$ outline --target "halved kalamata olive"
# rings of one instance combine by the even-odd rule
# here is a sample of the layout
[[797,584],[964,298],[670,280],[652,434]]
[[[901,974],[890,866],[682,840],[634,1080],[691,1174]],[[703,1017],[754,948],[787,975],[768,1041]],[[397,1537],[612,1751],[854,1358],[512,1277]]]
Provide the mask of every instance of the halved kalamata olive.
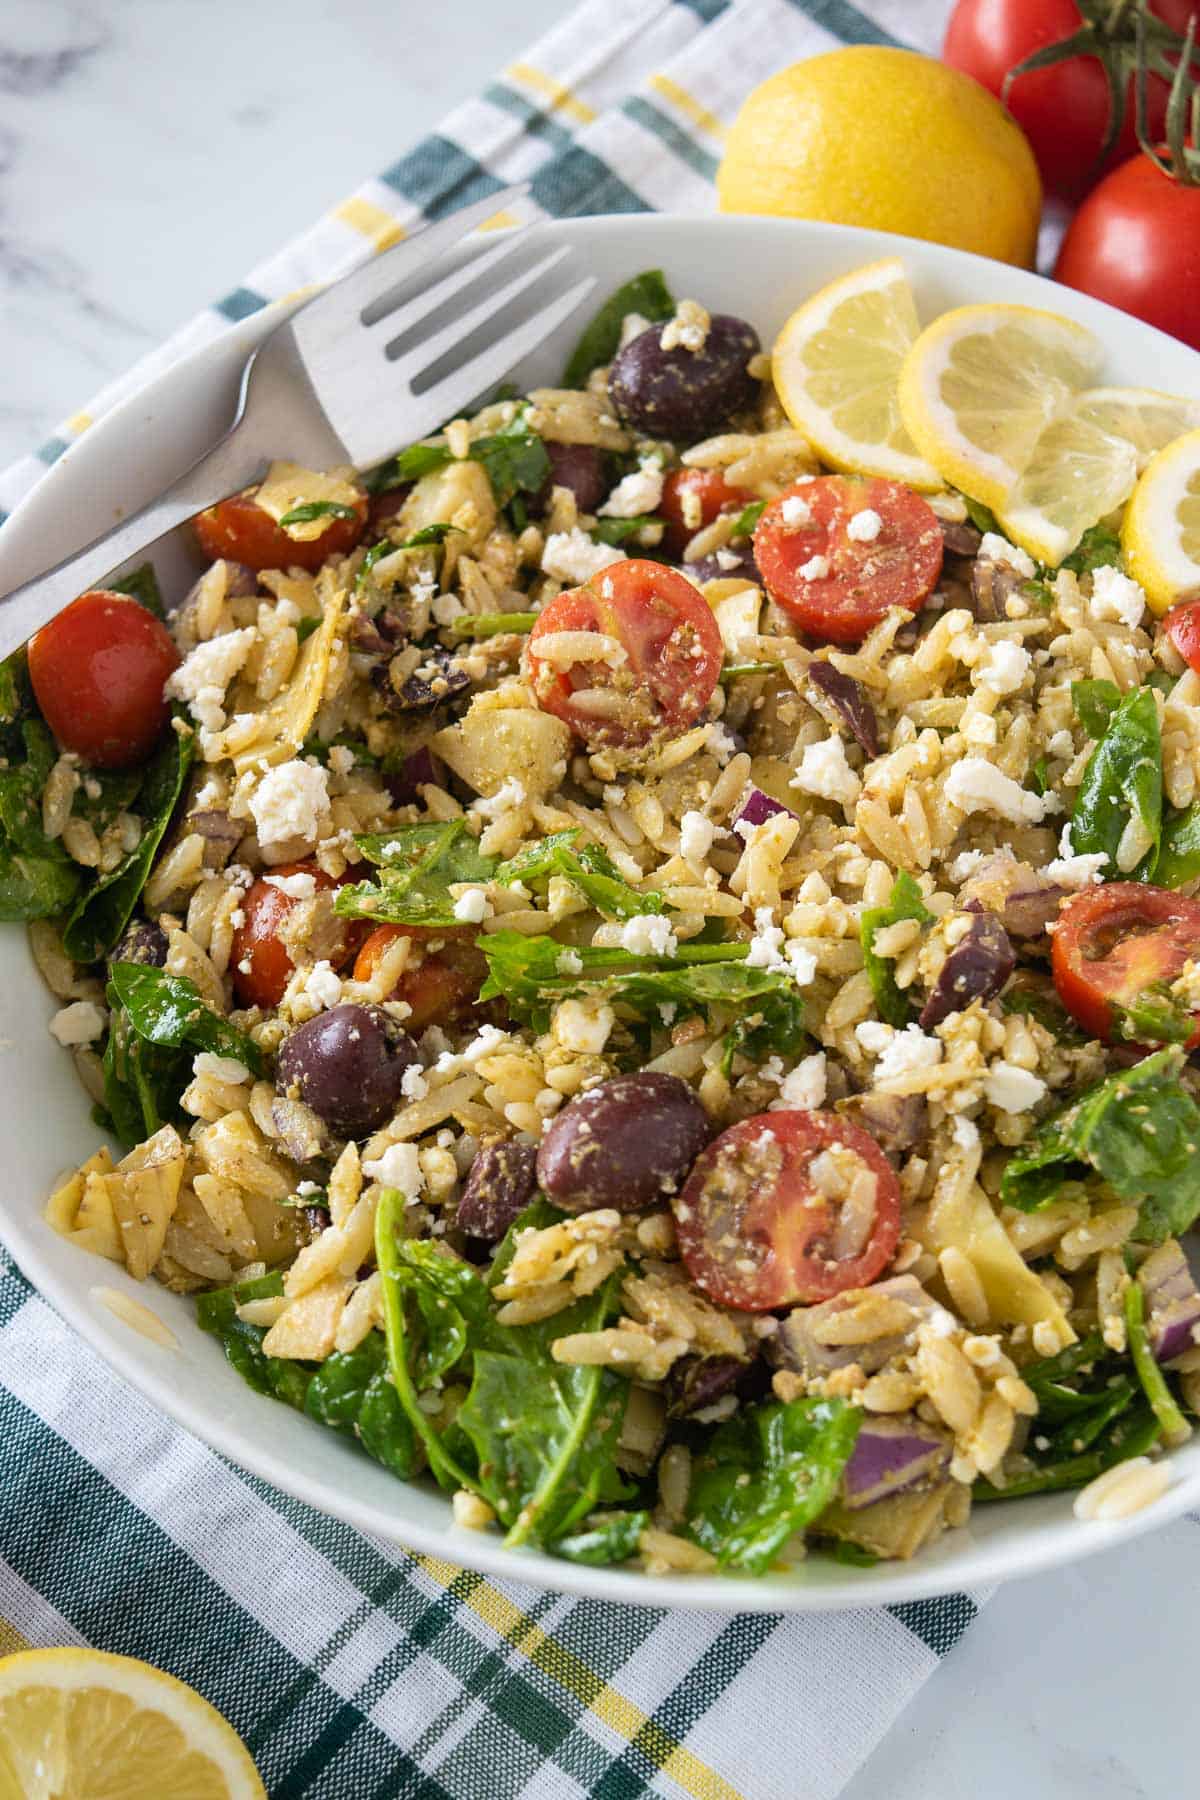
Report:
[[413,483],[409,482],[372,496],[368,503],[368,536],[377,538],[383,535],[399,514],[412,490]]
[[1016,956],[1007,933],[995,914],[985,911],[971,911],[966,931],[950,952],[940,970],[933,989],[919,1016],[921,1028],[929,1031],[952,1013],[962,1011],[974,1000],[986,1001],[999,993],[1016,967]]
[[606,475],[604,455],[595,445],[570,444],[544,440],[544,446],[550,461],[550,471],[543,485],[529,503],[533,514],[544,514],[549,508],[554,486],[569,489],[574,496],[578,511],[594,514],[605,499],[610,485]]
[[451,652],[439,645],[427,649],[420,667],[397,687],[392,681],[389,664],[378,665],[372,672],[372,680],[390,711],[399,713],[430,710],[447,702],[466,691],[471,686],[471,678]]
[[135,919],[129,924],[111,953],[110,962],[133,962],[148,966],[165,967],[168,949],[166,934],[156,923],[142,919]]
[[941,521],[944,549],[948,555],[967,558],[977,556],[982,539],[982,534],[969,520],[957,521]]
[[397,806],[416,802],[420,799],[419,786],[428,785],[441,787],[446,785],[446,767],[426,744],[406,756],[398,769],[384,772],[384,781],[393,804]]
[[656,1071],[643,1071],[606,1080],[569,1103],[555,1118],[542,1139],[537,1160],[538,1183],[553,1204],[573,1214],[606,1207],[632,1213],[649,1208],[675,1193],[713,1133],[700,1100],[681,1078]]
[[736,1357],[726,1355],[684,1356],[673,1365],[667,1376],[668,1418],[680,1418],[700,1413],[730,1393],[739,1392],[748,1372],[756,1366]]
[[698,585],[717,580],[741,579],[762,585],[762,578],[754,555],[752,539],[746,538],[694,561],[681,564],[681,572]]
[[827,661],[816,658],[808,667],[808,681],[813,692],[809,696],[812,704],[829,722],[845,724],[868,757],[875,758],[879,751],[878,723],[874,709],[862,684]]
[[199,835],[205,840],[204,867],[211,869],[222,869],[246,833],[246,823],[233,820],[227,812],[221,809],[203,809],[189,814],[186,829]]
[[1057,921],[1061,903],[1068,893],[1066,888],[1051,882],[1027,891],[1012,893],[1005,899],[1002,916],[1004,927],[1011,936],[1026,940],[1045,938],[1049,925]]
[[388,1120],[401,1099],[404,1073],[420,1061],[415,1043],[380,1006],[344,1003],[322,1013],[293,1030],[283,1042],[278,1059],[277,1087],[282,1095],[303,1100],[324,1121],[345,1137],[362,1137]]
[[894,1095],[878,1093],[853,1094],[837,1104],[836,1111],[860,1125],[874,1138],[891,1160],[923,1143],[928,1133],[928,1103],[924,1095]]
[[1007,617],[1006,604],[1009,598],[1019,593],[1027,578],[1006,563],[1000,563],[984,557],[977,557],[972,565],[971,578],[971,589],[975,618],[982,623],[990,623]]
[[746,366],[761,348],[756,330],[743,319],[719,314],[712,317],[703,347],[694,351],[681,346],[665,351],[661,344],[664,327],[657,323],[633,339],[617,354],[610,368],[609,390],[623,423],[654,437],[679,440],[699,438],[717,429],[734,413],[752,404],[757,387]]
[[498,1242],[531,1200],[536,1188],[537,1149],[534,1145],[513,1140],[495,1140],[481,1145],[473,1161],[457,1210],[455,1223],[466,1236],[489,1243]]

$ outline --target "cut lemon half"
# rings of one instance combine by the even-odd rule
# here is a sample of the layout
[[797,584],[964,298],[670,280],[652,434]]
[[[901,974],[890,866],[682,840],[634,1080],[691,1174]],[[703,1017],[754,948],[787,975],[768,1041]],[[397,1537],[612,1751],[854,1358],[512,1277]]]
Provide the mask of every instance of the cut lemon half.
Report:
[[1017,305],[995,304],[960,307],[943,315],[921,333],[904,360],[898,387],[901,417],[920,454],[938,470],[944,480],[999,512],[1017,485],[1044,431],[1062,412],[1075,394],[1087,386],[1101,363],[1101,345],[1088,329],[1054,313]]
[[266,1800],[266,1792],[247,1750],[223,1716],[190,1687],[141,1661],[88,1649],[64,1648],[23,1652],[0,1660],[0,1795],[5,1800],[57,1800],[63,1796],[86,1796],[88,1800],[251,1800]]
[[1200,592],[1200,430],[1193,430],[1161,450],[1148,464],[1135,487],[1124,517],[1121,540],[1129,573],[1141,584],[1154,611],[1161,614],[1183,596]]
[[899,258],[888,258],[859,268],[825,286],[793,312],[776,339],[772,359],[774,385],[787,415],[829,465],[845,472],[894,479],[928,492],[943,487],[937,469],[919,455],[901,419],[897,392],[901,365],[920,331],[915,305]]
[[1043,431],[1015,488],[997,514],[1006,535],[1038,560],[1056,567],[1077,545],[1087,529],[1125,503],[1140,472],[1158,451],[1200,421],[1200,408],[1195,403],[1149,390],[1101,388],[1087,390],[1068,401],[1065,410]]

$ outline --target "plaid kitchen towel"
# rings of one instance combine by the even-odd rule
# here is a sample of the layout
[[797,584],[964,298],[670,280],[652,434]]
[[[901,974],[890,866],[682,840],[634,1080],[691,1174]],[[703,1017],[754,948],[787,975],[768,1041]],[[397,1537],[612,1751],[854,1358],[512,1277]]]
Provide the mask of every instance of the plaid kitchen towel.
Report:
[[[102,1366],[10,1264],[0,1264],[0,1424],[7,1450],[0,1502],[0,1645],[84,1643],[145,1658],[193,1683],[227,1714],[252,1748],[274,1800],[443,1800],[627,1800],[646,1793],[678,1800],[826,1800],[837,1794],[974,1615],[982,1594],[814,1618],[682,1612],[581,1601],[483,1577],[367,1539],[241,1473],[166,1420]],[[10,509],[91,422],[172,361],[273,299],[340,273],[414,227],[522,178],[531,181],[531,209],[546,214],[714,210],[713,178],[725,130],[747,91],[779,66],[850,40],[937,48],[945,7],[937,0],[587,0],[477,97],[104,393],[36,453],[0,476],[0,508]]]

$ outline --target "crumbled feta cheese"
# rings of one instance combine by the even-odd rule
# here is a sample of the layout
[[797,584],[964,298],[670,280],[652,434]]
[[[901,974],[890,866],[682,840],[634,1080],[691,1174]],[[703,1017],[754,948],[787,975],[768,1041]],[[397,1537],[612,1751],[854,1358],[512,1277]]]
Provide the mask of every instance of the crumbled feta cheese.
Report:
[[319,960],[309,971],[303,987],[303,997],[318,1008],[330,1009],[338,1005],[342,994],[342,983],[328,960]]
[[1020,1113],[1033,1107],[1047,1093],[1046,1083],[1033,1073],[1001,1059],[991,1064],[984,1082],[984,1093],[990,1103],[1006,1113]]
[[1045,798],[1023,788],[1015,781],[982,757],[965,757],[953,766],[945,782],[944,791],[946,799],[966,813],[985,811],[1017,824],[1036,824],[1042,821],[1048,809]]
[[636,311],[624,315],[621,322],[618,348],[622,349],[635,338],[651,328],[651,321]]
[[782,1082],[778,1099],[771,1102],[768,1110],[792,1109],[803,1110],[816,1110],[824,1104],[827,1086],[827,1060],[824,1052],[817,1052],[805,1058],[789,1072]]
[[408,1143],[388,1145],[379,1158],[365,1160],[361,1169],[365,1176],[385,1187],[398,1190],[410,1204],[418,1198],[425,1179],[420,1167],[418,1146]]
[[267,884],[273,886],[289,898],[301,900],[313,898],[316,892],[315,876],[310,872],[302,871],[288,876],[268,874],[264,878]]
[[800,495],[790,495],[782,501],[780,509],[780,520],[786,527],[797,528],[806,526],[812,522],[811,505]]
[[715,833],[715,827],[712,821],[699,811],[689,809],[682,817],[680,829],[680,852],[687,862],[702,862],[710,851]]
[[1065,758],[1071,757],[1074,752],[1074,742],[1071,731],[1064,728],[1055,732],[1049,739],[1046,746],[1048,754],[1056,757]]
[[69,1004],[58,1011],[49,1023],[49,1031],[63,1047],[74,1047],[92,1042],[102,1036],[106,1027],[108,1015],[105,1010],[92,1001],[81,1000]]
[[487,819],[495,819],[504,813],[523,805],[526,799],[526,790],[523,783],[515,777],[509,777],[492,796],[481,798],[474,803],[472,810]]
[[935,1337],[948,1339],[954,1335],[957,1328],[957,1323],[953,1315],[945,1308],[935,1307],[925,1320],[925,1327]]
[[220,731],[227,721],[223,703],[227,687],[244,665],[258,634],[252,626],[226,633],[196,646],[168,679],[164,688],[165,697],[184,701],[199,724],[209,731]]
[[708,311],[696,301],[685,299],[678,303],[675,314],[664,326],[660,335],[660,347],[664,352],[679,347],[693,353],[702,351],[706,343],[711,321]]
[[464,615],[466,609],[461,600],[453,594],[442,593],[433,595],[430,600],[432,617],[439,626],[447,626]]
[[220,1082],[236,1085],[250,1080],[250,1071],[239,1059],[215,1054],[210,1052],[200,1052],[194,1057],[192,1067],[194,1076],[199,1077],[207,1076]]
[[995,718],[990,714],[968,708],[960,723],[961,734],[967,742],[979,747],[989,747],[995,744],[998,738],[998,728]]
[[913,1024],[896,1033],[880,1055],[875,1071],[876,1081],[882,1082],[935,1066],[941,1060],[943,1048],[940,1040],[922,1031],[918,1025]]
[[1033,578],[1036,573],[1036,566],[1028,554],[998,534],[987,531],[982,537],[978,553],[979,557],[994,562],[1004,563],[1026,578]]
[[775,925],[771,907],[761,907],[755,911],[755,930],[746,959],[747,966],[758,967],[787,976],[801,986],[809,985],[816,974],[816,955],[800,943],[786,941],[782,928]]
[[707,747],[716,758],[722,767],[739,751],[738,742],[724,725],[719,720],[709,723],[707,737]]
[[655,512],[661,502],[663,487],[662,468],[643,463],[639,468],[624,477],[610,493],[605,501],[598,509],[598,516],[628,519]]
[[669,920],[662,915],[642,914],[634,917],[625,922],[621,930],[621,946],[632,953],[645,955],[674,956],[677,951],[677,940]]
[[952,1136],[956,1147],[969,1154],[978,1149],[980,1142],[980,1135],[977,1127],[972,1120],[959,1116],[954,1119]]
[[582,974],[583,964],[582,958],[577,951],[567,949],[561,952],[556,959],[556,973],[562,976],[570,976]]
[[491,909],[484,887],[470,887],[456,898],[453,907],[454,917],[462,922],[476,924],[480,923],[487,917]]
[[577,525],[569,532],[552,533],[546,540],[541,563],[542,572],[565,583],[576,584],[586,583],[592,576],[619,560],[625,560],[625,552],[616,547],[595,542]]
[[404,1072],[401,1079],[401,1093],[403,1098],[412,1101],[423,1099],[428,1091],[428,1082],[424,1071],[419,1064],[413,1063]]
[[817,958],[815,953],[799,942],[791,941],[786,946],[785,953],[789,967],[789,971],[797,986],[809,986],[815,977],[817,966]]
[[846,531],[848,539],[858,542],[872,542],[878,538],[882,525],[881,516],[873,508],[865,508],[852,515],[847,524]]
[[1106,853],[1098,853],[1075,855],[1053,860],[1046,865],[1043,872],[1048,881],[1072,889],[1081,889],[1104,879],[1103,871],[1109,860]]
[[855,1027],[856,1038],[861,1047],[870,1054],[875,1055],[881,1054],[891,1042],[895,1034],[894,1028],[881,1021],[867,1019]]
[[715,553],[717,565],[723,572],[728,573],[739,568],[742,560],[737,553],[721,546]]
[[1140,623],[1146,604],[1145,594],[1141,586],[1114,566],[1106,565],[1093,571],[1090,607],[1094,616],[1103,620],[1115,620],[1133,630]]
[[458,1053],[445,1049],[438,1053],[434,1068],[435,1074],[448,1075],[474,1066],[484,1057],[501,1049],[508,1040],[507,1034],[496,1026],[483,1025],[475,1038]]
[[823,555],[817,554],[807,560],[798,570],[799,575],[806,580],[813,581],[824,579],[828,576],[830,566],[827,558]]
[[352,772],[355,765],[355,756],[353,750],[346,746],[336,744],[330,747],[328,754],[328,764],[330,769],[336,776],[343,777],[347,776]]
[[843,740],[836,734],[826,739],[805,747],[796,773],[791,777],[789,785],[805,792],[849,806],[855,803],[861,791],[861,778],[848,764]]
[[254,818],[260,845],[265,847],[297,839],[310,846],[316,843],[330,815],[327,771],[322,767],[298,760],[291,760],[266,771],[250,800],[250,810]]
[[598,1054],[603,1051],[615,1022],[614,1010],[607,1003],[592,997],[580,999],[568,999],[561,1002],[554,1011],[552,1026],[553,1035],[562,1047],[577,1054]]
[[963,882],[979,868],[986,859],[987,853],[979,848],[960,853],[950,865],[950,875],[956,881]]
[[975,665],[973,676],[977,683],[1000,695],[1015,693],[1023,684],[1032,668],[1032,658],[1024,646],[1004,638],[991,644],[985,657]]

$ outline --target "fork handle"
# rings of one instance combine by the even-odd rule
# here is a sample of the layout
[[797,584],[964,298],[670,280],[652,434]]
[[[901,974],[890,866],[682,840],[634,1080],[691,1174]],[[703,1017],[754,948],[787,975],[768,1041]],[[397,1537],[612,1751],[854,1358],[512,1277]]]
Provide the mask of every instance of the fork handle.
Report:
[[261,476],[266,461],[249,434],[233,429],[154,500],[74,554],[0,598],[0,659],[13,653],[75,597],[88,590],[165,533],[226,496],[240,490]]

